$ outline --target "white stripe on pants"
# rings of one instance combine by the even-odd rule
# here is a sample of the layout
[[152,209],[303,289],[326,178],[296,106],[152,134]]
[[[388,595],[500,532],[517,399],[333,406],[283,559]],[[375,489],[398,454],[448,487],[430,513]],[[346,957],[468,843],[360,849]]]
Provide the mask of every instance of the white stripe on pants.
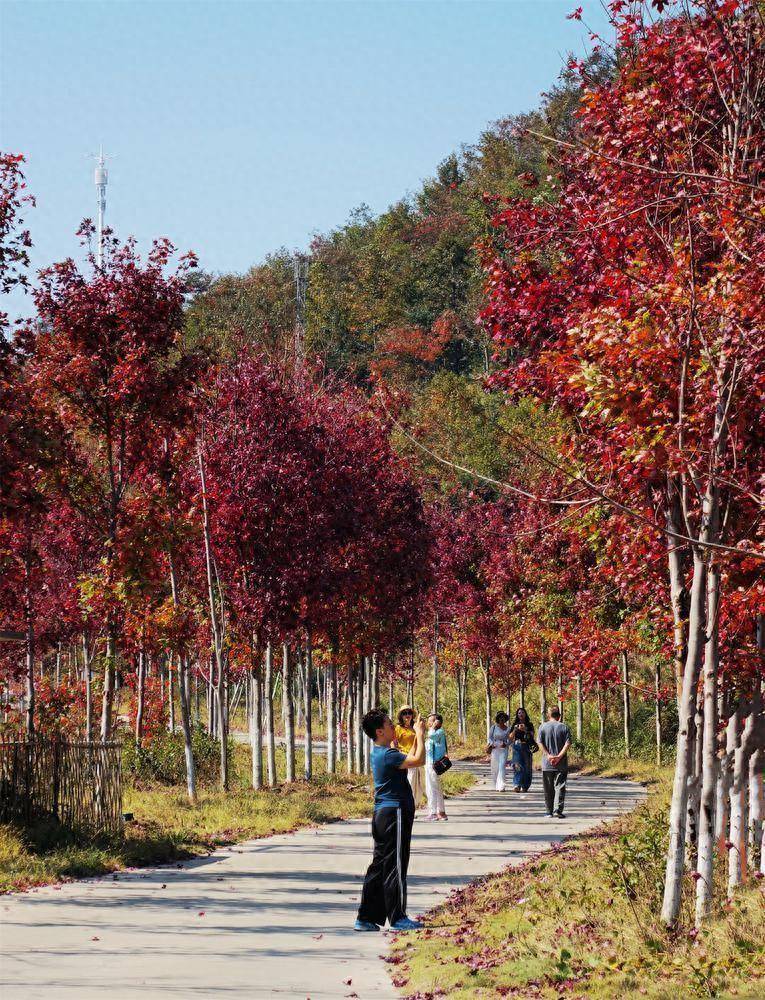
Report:
[[430,815],[445,814],[445,806],[443,793],[440,776],[435,771],[432,763],[427,763],[425,767],[425,779],[428,810]]
[[491,752],[491,780],[492,784],[497,791],[504,791],[506,786],[505,779],[505,774],[508,757],[508,747],[494,747]]

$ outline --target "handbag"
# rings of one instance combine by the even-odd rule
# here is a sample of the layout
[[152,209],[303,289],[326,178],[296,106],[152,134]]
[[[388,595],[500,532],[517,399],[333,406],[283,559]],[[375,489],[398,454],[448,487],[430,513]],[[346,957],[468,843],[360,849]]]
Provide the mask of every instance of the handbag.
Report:
[[433,763],[433,769],[437,775],[441,776],[452,767],[452,763],[448,756],[445,756]]
[[442,775],[452,767],[452,763],[448,756],[448,743],[446,746],[446,752],[443,757],[433,763],[433,770],[438,776]]

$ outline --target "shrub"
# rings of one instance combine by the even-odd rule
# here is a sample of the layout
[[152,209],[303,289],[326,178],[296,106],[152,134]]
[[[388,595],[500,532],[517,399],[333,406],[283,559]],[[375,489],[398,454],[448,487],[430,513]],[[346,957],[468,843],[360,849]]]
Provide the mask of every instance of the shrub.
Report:
[[[137,783],[157,781],[169,785],[184,784],[186,775],[184,744],[182,732],[159,732],[147,743],[140,745],[131,740],[126,741],[123,748],[123,772]],[[219,744],[202,726],[195,726],[192,732],[192,748],[197,774],[197,780],[201,784],[214,782],[217,778],[219,762]]]

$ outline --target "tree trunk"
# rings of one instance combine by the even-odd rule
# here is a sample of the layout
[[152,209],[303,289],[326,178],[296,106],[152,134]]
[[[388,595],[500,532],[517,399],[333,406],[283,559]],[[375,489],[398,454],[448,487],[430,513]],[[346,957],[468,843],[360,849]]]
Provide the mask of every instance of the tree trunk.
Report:
[[715,813],[718,764],[717,751],[717,676],[719,664],[718,620],[719,569],[712,564],[708,573],[707,602],[708,635],[704,653],[703,722],[703,737],[697,733],[697,742],[702,742],[702,776],[699,809],[699,828],[698,832],[695,924],[698,928],[708,915],[712,899],[715,840]]
[[716,800],[715,825],[716,840],[719,852],[723,851],[729,825],[730,813],[730,790],[732,779],[733,758],[739,737],[740,719],[740,705],[737,699],[735,705],[729,710],[728,719],[725,732],[726,736],[725,747],[718,770],[718,776]]
[[174,683],[174,674],[172,656],[168,655],[168,695],[169,717],[169,733],[175,734],[175,718],[174,695],[173,685]]
[[313,772],[312,761],[312,721],[313,667],[313,658],[311,638],[309,634],[306,638],[305,653],[305,709],[304,732],[305,736],[304,745],[304,774],[307,781],[311,781]]
[[250,677],[251,687],[249,726],[252,757],[252,786],[255,791],[263,788],[263,686],[259,663],[252,668]]
[[662,727],[661,704],[661,669],[660,662],[657,660],[654,673],[655,707],[655,726],[656,748],[656,762],[659,767],[662,763]]
[[191,712],[190,707],[188,677],[188,662],[184,657],[179,663],[178,677],[179,685],[179,699],[181,720],[184,742],[184,751],[187,781],[187,790],[190,802],[195,805],[197,800],[196,773],[192,742]]
[[765,772],[765,751],[760,747],[751,754],[749,766],[749,799],[750,811],[749,834],[749,867],[754,871],[760,870],[763,860],[762,856],[763,838],[763,825],[765,817],[765,792],[763,786],[763,776]]
[[355,712],[354,683],[354,671],[352,662],[349,657],[347,669],[346,712],[347,721],[346,730],[346,740],[347,770],[349,774],[353,773],[354,765],[354,716]]
[[689,868],[695,868],[699,828],[699,821],[703,758],[703,697],[700,693],[697,697],[694,725],[693,758],[692,774],[689,782],[686,829],[686,863]]
[[686,836],[686,826],[689,784],[692,776],[695,727],[696,693],[700,660],[705,638],[706,564],[704,555],[696,551],[694,555],[694,567],[687,651],[681,699],[676,764],[670,813],[668,849],[661,919],[670,926],[675,924],[680,908]]
[[607,708],[607,701],[600,682],[598,682],[597,689],[597,703],[599,723],[598,741],[599,749],[599,754],[602,758],[605,748],[605,732]]
[[525,692],[526,688],[525,683],[525,675],[523,670],[521,670],[519,676],[519,707],[526,709],[526,703]]
[[220,751],[220,786],[223,791],[228,791],[229,783],[228,736],[227,689],[225,670],[221,668],[217,681],[215,692],[217,717],[217,733]]
[[295,758],[295,721],[293,688],[292,659],[288,645],[284,643],[283,648],[283,660],[282,679],[285,715],[286,779],[288,783],[294,782],[296,777]]
[[27,737],[31,739],[35,737],[35,702],[36,698],[34,668],[34,655],[35,649],[34,628],[30,611],[27,615],[27,623],[25,641],[26,687],[25,726]]
[[355,716],[356,772],[360,774],[364,772],[364,747],[365,737],[361,725],[364,713],[365,665],[365,658],[361,655],[358,660],[355,683],[355,691],[356,705]]
[[438,652],[439,630],[438,616],[436,616],[434,630],[434,641],[432,663],[432,712],[437,714],[439,707],[439,669]]
[[273,649],[270,642],[266,645],[265,656],[265,669],[263,699],[264,698],[266,738],[267,772],[268,783],[270,787],[275,787],[277,783],[276,754],[276,746],[274,726],[273,697]]
[[583,734],[583,702],[582,679],[581,675],[576,675],[576,740],[581,743]]
[[557,677],[557,705],[560,713],[561,721],[564,721],[564,713],[563,690],[562,675],[559,670]]
[[543,723],[547,720],[548,710],[547,704],[546,677],[546,661],[543,660],[541,666],[540,700],[540,709],[541,723]]
[[142,744],[143,732],[143,725],[145,694],[145,654],[142,648],[138,655],[137,690],[136,695],[137,699],[135,729],[135,736],[136,742],[139,746]]
[[622,674],[623,696],[623,722],[625,753],[626,758],[631,758],[631,711],[630,684],[629,662],[627,652],[622,650]]
[[492,724],[492,702],[491,679],[491,663],[490,658],[483,659],[479,656],[479,664],[483,670],[485,683],[485,714],[486,740],[488,741],[490,731]]
[[728,890],[729,896],[742,881],[746,873],[748,830],[748,809],[747,797],[749,774],[749,766],[756,715],[756,706],[752,703],[746,716],[740,743],[734,754],[733,763],[733,774],[730,795],[730,817],[728,863]]
[[337,767],[338,710],[337,701],[337,677],[336,658],[337,650],[333,648],[330,655],[331,657],[326,676],[327,706],[326,712],[327,726],[327,774],[334,774]]
[[93,712],[92,689],[92,655],[88,647],[87,637],[84,633],[82,637],[83,661],[86,705],[85,708],[85,741],[88,743],[92,742],[93,736]]
[[[670,598],[673,617],[673,662],[676,690],[676,699],[679,710],[684,665],[686,661],[689,606],[689,596],[686,586],[686,568],[687,556],[684,549],[677,545],[676,541],[668,535],[668,563],[670,586]],[[681,485],[677,479],[669,483],[670,494],[666,519],[668,529],[677,534],[684,533],[681,499]]]
[[101,731],[101,740],[107,743],[111,736],[112,724],[112,715],[115,679],[116,644],[116,632],[113,625],[109,625],[106,644],[106,652],[104,666],[104,682],[102,704]]
[[407,680],[406,699],[405,703],[410,706],[414,706],[414,687],[415,665],[415,647],[413,643],[411,650],[408,676]]

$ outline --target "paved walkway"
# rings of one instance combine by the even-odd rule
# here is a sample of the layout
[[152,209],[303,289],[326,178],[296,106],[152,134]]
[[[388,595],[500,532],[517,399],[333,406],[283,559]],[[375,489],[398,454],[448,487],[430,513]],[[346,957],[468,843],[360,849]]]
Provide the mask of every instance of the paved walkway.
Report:
[[[177,867],[143,870],[0,898],[0,996],[5,1000],[145,1000],[157,998],[298,998],[389,998],[395,996],[379,954],[386,952],[386,935],[351,932],[361,881],[370,853],[369,821],[355,820],[241,844]],[[447,801],[451,821],[438,823],[415,822],[408,911],[413,915],[435,905],[453,888],[545,848],[569,834],[581,831],[632,807],[645,794],[638,785],[609,779],[571,777],[565,821],[544,819],[539,775],[526,799],[511,793],[497,794],[486,787],[484,766],[475,766],[482,781],[461,798]]]

